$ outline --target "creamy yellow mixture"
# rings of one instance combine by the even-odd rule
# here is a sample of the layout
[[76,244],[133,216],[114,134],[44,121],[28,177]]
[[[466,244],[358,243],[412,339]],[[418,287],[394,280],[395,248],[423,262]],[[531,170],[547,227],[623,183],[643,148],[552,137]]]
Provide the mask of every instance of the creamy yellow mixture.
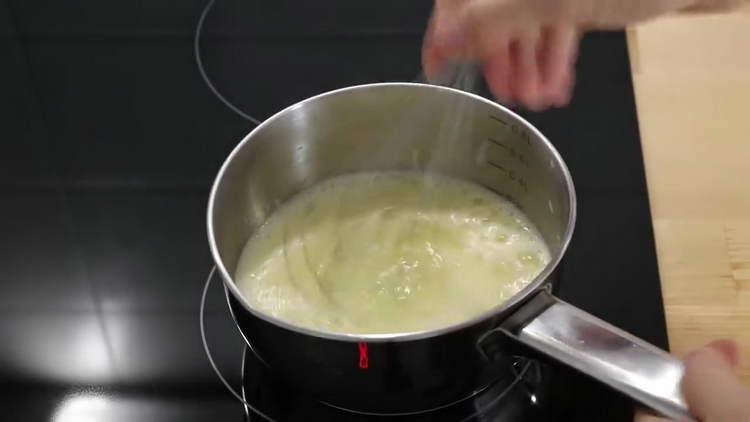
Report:
[[528,284],[550,260],[549,251],[536,229],[517,207],[507,200],[475,184],[439,176],[407,172],[355,174],[327,180],[298,195],[278,209],[249,240],[242,253],[235,276],[239,289],[253,307],[293,324],[331,332],[364,333],[397,333],[432,329],[464,321],[503,302]]

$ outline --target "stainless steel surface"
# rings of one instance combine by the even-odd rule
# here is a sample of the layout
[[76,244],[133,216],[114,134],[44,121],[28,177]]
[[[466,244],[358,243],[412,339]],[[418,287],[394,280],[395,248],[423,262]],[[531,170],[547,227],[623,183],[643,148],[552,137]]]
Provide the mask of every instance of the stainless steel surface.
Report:
[[517,334],[517,340],[548,355],[634,398],[666,416],[679,420],[691,420],[680,387],[684,369],[681,362],[664,351],[565,302],[553,298],[553,303],[546,308]]
[[[390,341],[432,337],[485,320],[513,307],[546,280],[557,264],[570,239],[575,219],[575,197],[571,178],[561,157],[539,131],[513,112],[481,97],[451,88],[411,83],[383,83],[345,88],[308,99],[279,112],[252,131],[234,150],[221,168],[211,192],[208,209],[208,235],[211,252],[227,287],[249,312],[281,327],[315,336],[352,341]],[[253,309],[240,294],[232,278],[239,255],[247,239],[278,206],[295,194],[326,178],[354,172],[388,170],[420,170],[441,173],[473,181],[509,198],[519,205],[539,228],[552,252],[552,261],[529,286],[508,301],[468,321],[438,330],[380,335],[335,334],[293,326]]]
[[[244,384],[241,388],[242,394],[236,391],[222,373],[215,361],[211,352],[209,344],[206,337],[205,320],[205,310],[207,293],[216,272],[216,266],[211,268],[204,285],[201,296],[199,312],[199,325],[202,344],[204,352],[214,372],[229,392],[245,406],[246,411],[250,409],[264,420],[274,422],[274,420],[256,407],[244,399]],[[243,354],[242,364],[244,373],[245,355],[247,348],[243,348]]]

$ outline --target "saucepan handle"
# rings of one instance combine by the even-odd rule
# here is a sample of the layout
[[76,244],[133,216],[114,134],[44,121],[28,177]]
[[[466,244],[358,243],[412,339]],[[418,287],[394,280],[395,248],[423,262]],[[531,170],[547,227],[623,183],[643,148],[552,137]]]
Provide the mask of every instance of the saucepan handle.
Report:
[[513,314],[500,328],[520,342],[592,377],[627,395],[667,417],[682,421],[694,420],[689,412],[681,391],[681,382],[684,372],[683,363],[664,351],[576,307],[558,299],[546,291],[542,291]]

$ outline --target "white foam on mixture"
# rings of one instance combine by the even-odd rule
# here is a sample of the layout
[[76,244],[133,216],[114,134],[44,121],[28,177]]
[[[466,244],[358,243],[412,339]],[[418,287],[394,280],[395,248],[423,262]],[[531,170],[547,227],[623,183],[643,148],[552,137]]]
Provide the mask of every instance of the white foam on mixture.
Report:
[[293,324],[326,331],[362,334],[410,332],[437,328],[464,321],[505,301],[533,280],[551,259],[542,237],[525,215],[511,202],[478,185],[446,177],[416,172],[364,173],[329,179],[298,195],[280,207],[249,240],[242,253],[235,276],[238,287],[253,307]]

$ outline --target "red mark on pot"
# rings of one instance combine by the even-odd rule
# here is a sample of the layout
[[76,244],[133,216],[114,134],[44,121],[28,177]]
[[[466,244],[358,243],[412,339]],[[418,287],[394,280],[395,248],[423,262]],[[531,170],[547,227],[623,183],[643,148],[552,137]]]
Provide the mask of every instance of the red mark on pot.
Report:
[[359,358],[358,365],[360,369],[367,369],[369,365],[368,352],[368,347],[367,343],[363,342],[359,342],[358,345],[359,354]]

